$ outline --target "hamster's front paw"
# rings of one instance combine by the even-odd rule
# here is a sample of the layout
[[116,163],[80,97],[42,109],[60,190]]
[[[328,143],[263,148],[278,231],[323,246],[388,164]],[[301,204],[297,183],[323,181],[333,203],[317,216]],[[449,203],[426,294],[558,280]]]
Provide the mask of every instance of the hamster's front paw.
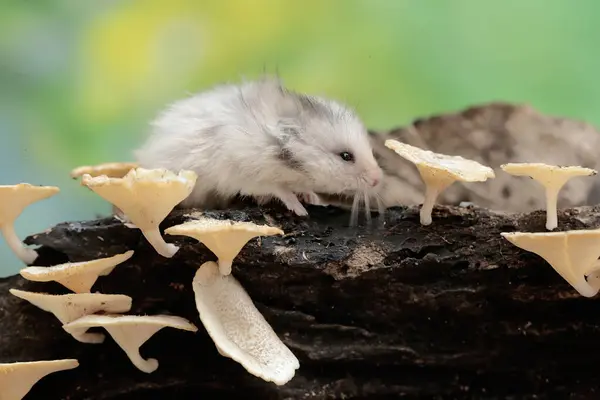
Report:
[[291,209],[296,215],[301,216],[308,216],[308,212],[301,204],[299,208]]
[[326,203],[315,193],[313,192],[309,192],[307,193],[299,193],[297,196],[299,200],[305,203],[317,206],[321,206],[326,207],[330,205]]
[[294,212],[297,216],[307,216],[308,212],[300,202],[297,197],[295,193],[291,192],[283,191],[279,191],[276,195],[284,204],[289,210]]

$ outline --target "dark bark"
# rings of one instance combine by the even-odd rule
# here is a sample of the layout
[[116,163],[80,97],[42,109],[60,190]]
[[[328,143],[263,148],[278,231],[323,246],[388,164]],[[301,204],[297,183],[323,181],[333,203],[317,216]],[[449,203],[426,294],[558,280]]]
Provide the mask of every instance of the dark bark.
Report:
[[[216,217],[255,221],[283,227],[287,236],[253,239],[241,252],[232,270],[281,338],[299,358],[301,365],[292,382],[280,387],[251,376],[240,365],[219,355],[199,320],[190,283],[198,265],[215,257],[202,245],[189,238],[166,236],[167,240],[183,246],[173,259],[164,259],[148,246],[138,230],[128,229],[113,218],[61,224],[46,232],[27,239],[28,244],[42,245],[38,266],[110,256],[134,248],[135,256],[95,283],[93,291],[128,294],[134,298],[132,314],[168,313],[188,318],[200,328],[197,334],[165,328],[141,348],[142,356],[158,358],[160,366],[153,375],[137,370],[109,336],[103,345],[81,344],[65,333],[55,317],[8,293],[9,288],[62,293],[68,292],[57,284],[32,283],[15,276],[0,280],[0,362],[77,358],[81,367],[47,376],[35,386],[26,399],[209,399],[218,398],[297,399],[418,398],[559,398],[597,398],[597,356],[600,352],[600,317],[595,300],[581,297],[537,255],[522,251],[500,237],[500,231],[544,231],[545,214],[508,215],[475,208],[435,207],[433,226],[419,226],[417,208],[389,210],[385,228],[347,228],[349,214],[340,210],[310,207],[310,219],[297,218],[273,208],[255,208],[211,214]],[[560,229],[582,229],[600,226],[600,207],[586,207],[559,213]],[[162,229],[185,221],[185,211],[176,211],[162,224]]]

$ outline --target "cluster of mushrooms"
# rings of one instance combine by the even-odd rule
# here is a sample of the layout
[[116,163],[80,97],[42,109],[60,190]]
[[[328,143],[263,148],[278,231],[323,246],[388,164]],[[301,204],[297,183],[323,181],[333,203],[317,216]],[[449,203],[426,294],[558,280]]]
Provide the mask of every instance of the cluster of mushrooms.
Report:
[[[537,254],[545,260],[574,288],[584,297],[594,297],[600,289],[600,229],[590,229],[559,232],[546,232],[536,233],[522,232],[500,233],[503,237],[519,248]],[[459,156],[451,156],[428,151],[393,140],[386,140],[385,145],[416,166],[426,187],[424,201],[420,211],[420,221],[422,225],[431,225],[433,206],[438,195],[455,181],[474,182],[482,182],[495,177],[494,170],[479,163]],[[503,171],[514,176],[528,176],[542,185],[545,189],[546,205],[546,229],[551,231],[558,227],[557,208],[557,197],[561,189],[569,179],[576,177],[593,176],[597,174],[596,170],[575,166],[557,166],[540,163],[508,163],[500,166]]]
[[[217,261],[208,261],[199,266],[192,281],[196,304],[201,321],[220,354],[241,364],[248,372],[269,382],[282,385],[292,379],[299,366],[299,361],[280,339],[254,305],[247,293],[231,273],[234,260],[247,242],[256,237],[285,234],[280,228],[251,223],[212,219],[199,215],[182,224],[165,229],[166,234],[192,237],[202,243],[217,256]],[[26,279],[39,282],[55,281],[74,293],[56,295],[11,289],[12,294],[56,316],[66,333],[82,343],[99,344],[105,340],[104,334],[86,332],[91,328],[102,327],[109,333],[137,368],[146,373],[153,373],[158,367],[157,359],[142,359],[139,347],[165,326],[197,333],[197,327],[185,318],[168,315],[127,315],[132,305],[132,297],[119,294],[90,293],[98,277],[110,274],[117,266],[133,257],[135,251],[131,250],[111,257],[48,267],[28,266],[19,272]],[[158,226],[177,205],[191,194],[198,176],[192,171],[171,172],[165,169],[144,169],[133,163],[109,163],[77,168],[70,173],[73,178],[81,177],[81,183],[112,204],[118,211],[115,216],[129,228],[139,229],[158,254],[166,258],[172,258],[180,248],[165,241]],[[600,229],[578,231],[533,233],[517,232],[500,234],[514,245],[542,256],[570,284],[583,296],[592,297],[600,290],[600,276],[593,273],[600,270]],[[419,218],[422,225],[431,225],[433,207],[439,194],[456,181],[482,182],[495,177],[494,170],[473,160],[431,152],[393,140],[387,140],[385,145],[416,166],[426,187]],[[14,222],[27,206],[58,193],[60,188],[22,184],[0,187],[0,230],[14,253],[26,264],[31,265],[38,256],[35,250],[25,247],[14,232]],[[596,175],[596,170],[574,166],[564,167],[535,163],[502,164],[503,171],[516,176],[529,176],[544,186],[546,198],[546,228],[551,231],[557,227],[557,195],[566,182],[573,177]],[[0,364],[1,399],[21,400],[38,380],[51,373],[79,367],[76,359]]]
[[[168,228],[165,234],[190,236],[201,242],[217,256],[217,262],[208,261],[198,267],[192,283],[200,319],[220,354],[240,363],[250,374],[281,386],[292,379],[300,365],[298,359],[280,339],[255,306],[248,294],[231,273],[233,261],[248,241],[259,236],[284,235],[282,229],[252,223],[206,218],[201,215],[182,224]],[[110,257],[81,262],[71,262],[50,267],[28,266],[20,271],[21,276],[30,281],[43,282],[55,281],[74,293],[58,295],[10,289],[10,293],[56,316],[66,333],[82,343],[97,344],[103,343],[105,334],[86,332],[91,328],[104,328],[140,371],[152,374],[158,367],[158,360],[142,358],[138,349],[162,328],[168,327],[197,333],[197,327],[185,318],[168,315],[127,315],[132,306],[133,298],[120,294],[91,293],[91,289],[99,276],[109,275],[117,266],[133,257],[134,250]],[[167,258],[172,258],[180,248],[165,241],[160,232],[159,225],[178,204],[191,194],[197,179],[195,172],[181,171],[177,174],[164,169],[142,169],[131,163],[111,163],[90,167],[81,167],[72,171],[72,177],[81,177],[81,183],[118,208],[123,217],[119,219],[129,228],[139,229],[158,254]],[[9,186],[0,186],[2,205],[0,213],[0,228],[10,246],[18,257],[27,264],[34,263],[38,252],[25,246],[14,233],[13,223],[27,205],[59,193],[57,187],[38,187],[27,184]],[[58,360],[0,364],[0,397],[4,400],[20,400],[29,392],[35,383],[48,374],[78,367],[78,359]]]

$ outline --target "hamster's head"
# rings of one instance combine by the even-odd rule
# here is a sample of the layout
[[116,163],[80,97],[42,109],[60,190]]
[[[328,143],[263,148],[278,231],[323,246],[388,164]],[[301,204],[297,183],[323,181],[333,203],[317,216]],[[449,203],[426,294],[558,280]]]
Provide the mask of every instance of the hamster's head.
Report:
[[316,190],[325,193],[365,193],[376,189],[383,178],[383,172],[374,157],[367,131],[363,123],[353,111],[337,102],[312,96],[296,95],[299,112],[296,119],[288,120],[288,127],[284,122],[280,129],[284,135],[288,135],[286,148],[289,149],[289,155],[310,179]]

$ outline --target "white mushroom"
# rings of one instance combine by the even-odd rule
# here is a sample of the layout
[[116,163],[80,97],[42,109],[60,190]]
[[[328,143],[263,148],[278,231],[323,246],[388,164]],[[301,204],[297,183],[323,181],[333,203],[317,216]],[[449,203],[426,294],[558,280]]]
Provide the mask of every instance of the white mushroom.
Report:
[[192,171],[180,171],[177,175],[165,169],[149,169],[138,168],[130,170],[123,178],[111,178],[104,176],[93,177],[88,174],[83,175],[82,184],[89,188],[121,210],[126,217],[137,227],[160,255],[170,258],[177,252],[178,247],[165,241],[161,235],[159,225],[178,204],[189,196],[195,185],[198,176]]
[[125,295],[93,293],[84,293],[57,295],[25,291],[14,289],[10,289],[10,293],[17,297],[27,301],[39,308],[55,315],[62,324],[66,324],[86,315],[94,314],[98,312],[113,313],[122,313],[130,311],[132,304],[132,298]]
[[122,315],[87,315],[67,324],[63,325],[63,329],[73,336],[77,340],[84,343],[98,344],[104,342],[105,336],[100,333],[86,333],[89,328],[102,327],[110,334],[115,341],[125,352],[134,365],[140,370],[147,373],[152,373],[157,369],[159,364],[157,360],[152,358],[146,360],[142,358],[139,352],[139,348],[157,332],[163,328],[167,327],[196,332],[197,327],[184,318],[166,315],[146,316]]
[[122,178],[132,169],[136,169],[139,165],[134,162],[113,162],[109,163],[105,163],[92,166],[81,166],[76,168],[71,171],[70,176],[74,179],[87,174],[93,177],[102,176],[106,176],[110,178]]
[[567,181],[574,177],[583,176],[592,176],[597,174],[597,170],[575,166],[557,166],[539,163],[508,163],[500,166],[504,171],[514,176],[528,176],[544,186],[546,199],[546,229],[551,230],[555,229],[558,225],[557,210],[557,202],[558,194]]
[[600,254],[600,229],[593,230],[578,230],[559,232],[527,233],[523,232],[501,233],[502,236],[516,246],[527,251],[532,252],[540,256],[573,287],[584,297],[594,297],[600,289],[600,282],[596,279],[589,281],[585,279],[600,268],[598,261]]
[[0,186],[0,230],[10,248],[24,263],[29,264],[35,261],[38,255],[34,249],[25,247],[23,243],[18,237],[14,229],[14,222],[19,217],[26,207],[34,203],[50,197],[61,191],[58,187],[48,186],[35,186],[25,183],[15,185],[4,185]]
[[426,187],[424,202],[421,208],[420,215],[420,224],[429,226],[432,222],[432,211],[436,200],[439,194],[456,181],[473,182],[482,182],[495,177],[494,170],[475,161],[458,156],[453,156],[436,153],[393,140],[386,140],[385,146],[395,151],[398,155],[415,164]]
[[299,367],[299,361],[280,339],[257,309],[248,294],[235,278],[231,274],[224,276],[220,274],[218,266],[215,262],[206,262],[196,272],[193,282],[196,304],[202,322],[221,355],[228,357],[239,363],[251,374],[269,382],[273,382],[278,385],[284,385],[294,377],[296,371]]
[[47,267],[32,266],[25,268],[20,271],[21,276],[30,281],[43,282],[55,281],[76,293],[89,293],[99,276],[105,276],[111,273],[115,267],[132,257],[134,251],[131,250],[124,253],[115,255],[111,257],[82,262],[68,263]]
[[[113,162],[109,163],[105,163],[91,166],[81,166],[76,168],[71,171],[70,176],[74,179],[81,177],[86,174],[87,174],[93,177],[102,176],[106,176],[110,178],[122,178],[131,170],[138,167],[140,164],[133,162]],[[125,226],[132,228],[138,228],[129,222],[120,209],[114,205],[112,205],[112,212],[115,217],[123,222]]]
[[0,364],[0,400],[21,400],[28,394],[33,386],[44,377],[50,374],[61,371],[73,369],[79,366],[77,359],[65,359],[61,360],[26,362],[6,363]]
[[231,274],[232,263],[243,247],[250,239],[260,236],[283,235],[284,233],[281,229],[264,225],[259,225],[249,222],[236,222],[229,220],[220,220],[208,218],[199,218],[201,219],[186,222],[166,229],[165,233],[171,235],[183,235],[191,237],[201,242],[218,257],[218,263],[221,274],[226,275]]

